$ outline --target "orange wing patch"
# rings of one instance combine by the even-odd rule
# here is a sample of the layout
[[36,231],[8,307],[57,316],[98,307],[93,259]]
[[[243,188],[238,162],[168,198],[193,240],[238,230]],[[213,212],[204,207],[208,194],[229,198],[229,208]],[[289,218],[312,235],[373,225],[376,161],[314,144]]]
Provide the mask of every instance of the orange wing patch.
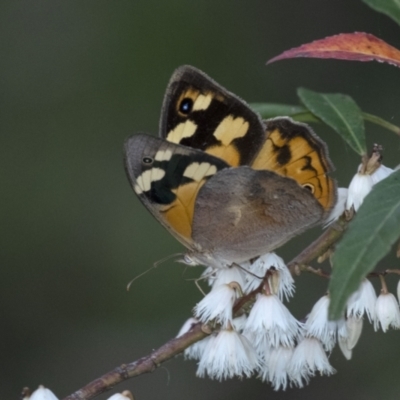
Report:
[[[335,201],[335,186],[333,181],[327,174],[331,169],[329,160],[325,151],[325,147],[322,142],[310,131],[305,131],[306,125],[298,125],[302,127],[302,131],[287,131],[277,127],[269,132],[267,128],[268,137],[263,147],[252,164],[252,168],[259,170],[264,169],[273,171],[283,176],[289,177],[295,180],[302,186],[310,190],[325,210],[329,210],[333,205]],[[295,127],[298,124],[291,122]]]
[[176,232],[190,242],[192,241],[192,225],[195,202],[199,191],[209,178],[217,172],[217,168],[212,164],[205,162],[200,163],[194,162],[187,167],[182,176],[194,180],[191,182],[180,185],[177,189],[173,189],[172,192],[176,195],[176,199],[172,203],[159,209],[168,223]]

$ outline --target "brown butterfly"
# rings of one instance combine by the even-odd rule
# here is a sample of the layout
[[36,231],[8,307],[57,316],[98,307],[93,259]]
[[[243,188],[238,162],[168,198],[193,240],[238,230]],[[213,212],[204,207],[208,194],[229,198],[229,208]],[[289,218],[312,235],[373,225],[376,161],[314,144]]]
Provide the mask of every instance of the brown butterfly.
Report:
[[198,263],[217,268],[243,262],[276,249],[294,236],[325,220],[336,201],[336,183],[328,175],[333,169],[325,144],[307,125],[295,122],[289,118],[277,118],[264,121],[242,100],[219,85],[202,72],[192,66],[182,66],[175,71],[167,88],[162,109],[160,124],[160,138],[144,135],[131,136],[125,143],[125,163],[128,177],[136,194],[157,220],[188,248],[186,262]]

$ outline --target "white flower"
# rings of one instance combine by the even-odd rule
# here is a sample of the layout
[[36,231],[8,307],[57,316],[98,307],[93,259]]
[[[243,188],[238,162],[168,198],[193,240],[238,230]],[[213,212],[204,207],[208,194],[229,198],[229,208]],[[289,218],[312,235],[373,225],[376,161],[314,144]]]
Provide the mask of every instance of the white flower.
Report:
[[323,344],[326,350],[328,351],[332,350],[335,344],[336,340],[336,333],[338,325],[337,321],[328,321],[328,309],[330,300],[329,296],[325,295],[318,300],[313,307],[311,312],[309,315],[305,324],[305,331],[307,336],[312,336],[320,340]]
[[279,390],[281,387],[284,391],[286,389],[288,381],[288,370],[293,353],[293,347],[288,347],[281,346],[271,349],[267,359],[266,357],[264,366],[261,369],[261,379],[264,381],[268,381],[272,383],[274,390]]
[[246,314],[245,314],[233,319],[232,324],[232,325],[235,331],[240,332],[242,332],[246,324],[247,318]]
[[[302,324],[294,318],[290,312],[282,303],[276,295],[268,295],[260,294],[252,308],[248,317],[244,331],[246,335],[249,333],[254,337],[256,347],[263,346],[265,337],[267,338],[267,343],[271,346],[278,347],[279,345],[288,346],[292,346],[302,333]],[[263,351],[263,348],[257,351]]]
[[351,295],[347,303],[347,316],[361,317],[365,312],[371,323],[375,321],[376,316],[375,311],[375,305],[377,298],[374,287],[368,279],[364,279],[360,285],[359,289]]
[[[193,359],[197,360],[201,358],[208,340],[209,336],[193,344],[184,350],[184,357],[187,359]],[[196,318],[189,318],[183,325],[180,330],[176,337],[179,337],[188,332],[193,326],[199,322]]]
[[278,295],[281,300],[285,297],[288,301],[288,298],[293,296],[294,292],[294,281],[289,270],[285,264],[283,259],[274,253],[268,253],[261,256],[250,266],[250,272],[253,274],[248,274],[247,279],[247,284],[245,288],[245,292],[248,293],[258,288],[267,271],[274,268],[274,272],[269,279],[269,283],[273,293]]
[[187,319],[181,328],[176,337],[179,337],[188,332],[193,326],[199,322],[197,319],[193,318],[188,318],[190,319]]
[[352,357],[352,351],[353,350],[349,349],[347,342],[347,338],[338,337],[338,344],[341,351],[344,356],[347,360],[350,360]]
[[187,359],[200,360],[202,356],[207,345],[211,338],[211,336],[208,336],[203,339],[197,342],[196,342],[184,350],[184,358]]
[[348,195],[348,189],[346,188],[338,188],[337,193],[337,201],[334,207],[327,218],[325,222],[325,227],[327,226],[338,219],[344,212],[346,208],[346,203]]
[[246,279],[247,282],[245,288],[245,293],[249,293],[254,290],[258,288],[264,279],[265,275],[269,268],[269,265],[264,262],[263,257],[265,256],[261,256],[252,263],[249,268],[249,274],[247,274]]
[[363,202],[364,198],[368,195],[371,190],[373,185],[373,181],[371,175],[367,175],[359,173],[356,173],[350,183],[348,191],[348,195],[346,203],[346,209],[350,210],[353,205],[355,211],[357,211]]
[[51,390],[48,389],[41,385],[40,385],[37,390],[34,391],[31,396],[29,400],[58,400],[58,399]]
[[215,276],[214,281],[212,284],[213,288],[217,287],[224,284],[228,284],[232,282],[237,282],[241,287],[245,287],[245,278],[243,270],[236,266],[231,266],[233,267],[227,268],[219,269],[215,271]]
[[117,393],[108,398],[107,400],[133,400],[133,397],[130,391],[125,391],[122,393]]
[[344,324],[342,323],[338,331],[338,340],[339,346],[342,352],[346,359],[350,360],[352,356],[352,349],[354,348],[358,341],[362,331],[363,322],[362,318],[358,317],[348,317]]
[[385,333],[390,326],[395,329],[400,329],[400,311],[399,306],[396,299],[394,295],[390,293],[381,293],[378,297],[376,304],[376,319],[375,330],[377,330],[380,322],[380,326]]
[[330,375],[335,372],[334,368],[330,365],[321,343],[318,339],[314,338],[306,337],[298,344],[293,353],[289,367],[289,373],[291,378],[299,387],[303,387],[303,379],[307,383],[310,376],[314,376],[316,372],[320,372],[320,374]]
[[235,376],[241,377],[245,376],[249,377],[258,366],[257,354],[249,341],[242,335],[232,330],[221,330],[217,336],[212,336],[208,342],[199,363],[196,375],[201,378],[207,375],[211,378],[220,380],[234,377]]
[[380,181],[384,179],[390,175],[394,170],[383,165],[380,165],[371,175],[372,181],[374,185]]
[[203,272],[200,279],[202,279],[206,280],[209,286],[213,286],[212,285],[215,279],[217,269],[216,269],[212,267],[207,267]]
[[216,320],[217,323],[221,323],[223,326],[232,321],[232,308],[236,298],[236,293],[233,285],[223,284],[224,285],[214,286],[212,290],[194,307],[194,314],[201,322],[206,323],[212,320]]

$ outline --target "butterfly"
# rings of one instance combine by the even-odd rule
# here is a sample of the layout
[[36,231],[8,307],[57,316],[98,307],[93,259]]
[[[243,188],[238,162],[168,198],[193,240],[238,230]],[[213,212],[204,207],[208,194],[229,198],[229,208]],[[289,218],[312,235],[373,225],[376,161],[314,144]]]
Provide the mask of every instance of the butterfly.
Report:
[[329,175],[333,168],[325,143],[306,125],[284,117],[263,121],[244,101],[221,86],[201,71],[191,66],[180,66],[173,74],[166,90],[162,108],[158,138],[143,134],[134,135],[126,140],[124,148],[126,173],[135,193],[152,215],[188,249],[185,259],[189,264],[201,264],[215,268],[228,267],[234,263],[241,263],[274,250],[296,235],[326,219],[336,201],[336,183]]

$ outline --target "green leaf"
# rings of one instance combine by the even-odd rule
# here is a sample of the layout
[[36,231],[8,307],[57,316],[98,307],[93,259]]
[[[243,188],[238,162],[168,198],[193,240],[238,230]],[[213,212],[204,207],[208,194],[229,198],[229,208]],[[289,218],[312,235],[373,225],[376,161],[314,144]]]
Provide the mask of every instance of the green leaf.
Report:
[[399,0],[363,0],[364,2],[365,3],[375,10],[384,14],[385,14],[391,18],[400,25],[400,4]]
[[365,199],[358,212],[338,246],[333,257],[333,271],[330,282],[329,288],[331,299],[329,313],[330,319],[337,319],[341,316],[348,298],[353,292],[357,290],[362,280],[390,250],[392,246],[400,237],[400,171],[396,171],[374,186],[373,190]]
[[356,152],[361,155],[366,154],[366,144],[364,123],[362,113],[358,106],[351,97],[341,94],[326,94],[314,92],[303,88],[298,88],[298,95],[305,106],[314,114],[337,132],[350,146]]
[[319,120],[308,110],[302,106],[289,105],[273,103],[250,103],[249,105],[252,109],[260,114],[263,118],[267,119],[276,117],[281,116],[289,116],[294,119],[301,122],[318,122]]

